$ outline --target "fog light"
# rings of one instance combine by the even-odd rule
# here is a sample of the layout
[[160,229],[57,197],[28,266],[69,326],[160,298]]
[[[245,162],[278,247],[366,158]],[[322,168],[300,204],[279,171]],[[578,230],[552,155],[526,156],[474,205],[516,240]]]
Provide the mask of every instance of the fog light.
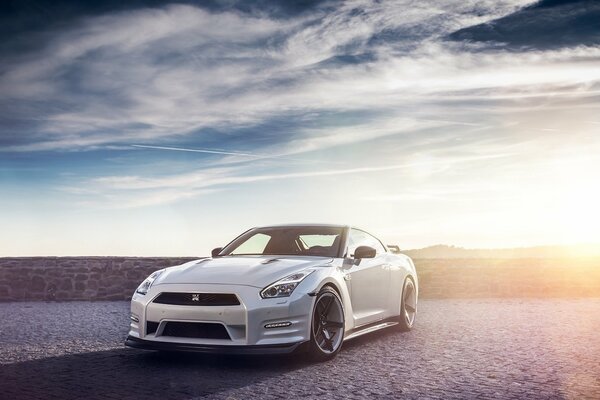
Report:
[[131,315],[130,318],[132,321],[137,323],[139,322],[139,318],[133,315]]
[[291,325],[292,323],[288,321],[284,322],[270,323],[263,326],[267,329],[276,328],[287,327]]

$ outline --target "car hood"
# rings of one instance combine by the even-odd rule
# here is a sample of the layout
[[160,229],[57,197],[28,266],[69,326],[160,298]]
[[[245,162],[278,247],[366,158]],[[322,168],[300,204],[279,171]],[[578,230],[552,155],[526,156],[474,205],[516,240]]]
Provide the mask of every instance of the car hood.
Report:
[[313,267],[328,266],[334,259],[323,257],[267,256],[253,256],[249,257],[235,256],[231,257],[208,258],[197,260],[173,267],[167,268],[163,274],[155,281],[154,285],[165,284],[188,284],[193,283],[212,284],[248,285],[262,288],[278,280],[301,270]]

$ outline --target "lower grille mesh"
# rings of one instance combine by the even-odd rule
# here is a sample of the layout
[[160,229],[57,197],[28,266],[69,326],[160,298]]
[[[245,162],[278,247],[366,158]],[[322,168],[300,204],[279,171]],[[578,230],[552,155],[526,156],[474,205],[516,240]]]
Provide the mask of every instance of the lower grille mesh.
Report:
[[166,322],[162,335],[165,336],[210,339],[224,339],[231,340],[231,338],[223,325],[216,323],[200,323],[178,322]]

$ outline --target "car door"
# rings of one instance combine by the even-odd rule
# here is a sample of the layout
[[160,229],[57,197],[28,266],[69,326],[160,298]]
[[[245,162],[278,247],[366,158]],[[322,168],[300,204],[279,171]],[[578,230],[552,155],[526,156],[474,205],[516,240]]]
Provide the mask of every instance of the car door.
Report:
[[358,326],[377,321],[387,316],[390,275],[390,271],[385,248],[376,238],[366,232],[356,229],[350,229],[349,242],[346,257],[354,258],[354,250],[360,246],[368,246],[376,249],[376,256],[372,258],[364,258],[360,260],[355,260],[351,267],[346,271],[346,281],[349,286],[355,325]]

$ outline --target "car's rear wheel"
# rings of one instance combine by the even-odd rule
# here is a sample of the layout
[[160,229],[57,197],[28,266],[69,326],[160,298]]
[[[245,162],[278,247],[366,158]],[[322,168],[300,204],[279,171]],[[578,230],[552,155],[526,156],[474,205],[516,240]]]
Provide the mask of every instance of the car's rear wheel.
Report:
[[417,309],[417,291],[413,280],[409,276],[405,280],[403,287],[401,301],[400,314],[398,318],[398,328],[402,331],[408,331],[412,329],[416,317]]
[[314,361],[324,361],[333,358],[340,350],[343,342],[345,321],[342,303],[336,291],[329,287],[324,287],[317,295],[312,315],[311,334],[311,338],[309,346],[309,354]]

